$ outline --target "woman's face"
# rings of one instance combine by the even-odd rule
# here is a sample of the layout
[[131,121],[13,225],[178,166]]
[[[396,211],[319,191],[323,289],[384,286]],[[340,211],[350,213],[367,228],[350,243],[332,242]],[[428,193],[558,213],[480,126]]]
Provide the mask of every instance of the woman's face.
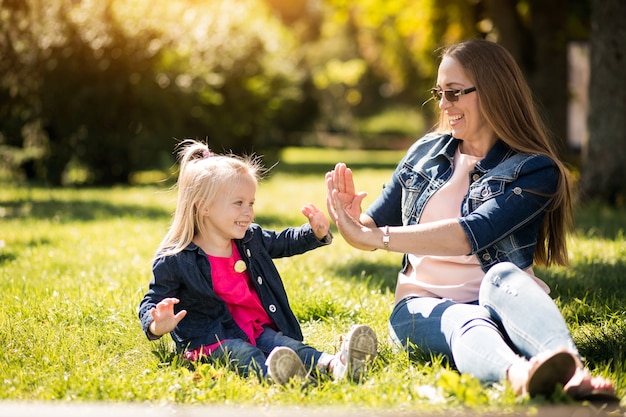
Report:
[[[457,96],[458,101],[450,101],[443,97],[439,103],[439,107],[448,119],[454,137],[464,141],[463,152],[471,153],[470,148],[476,148],[474,154],[481,148],[484,154],[496,141],[496,134],[485,121],[479,108],[479,98],[478,91]],[[442,60],[438,70],[437,87],[443,90],[464,90],[474,86],[459,63],[453,58],[446,56]]]

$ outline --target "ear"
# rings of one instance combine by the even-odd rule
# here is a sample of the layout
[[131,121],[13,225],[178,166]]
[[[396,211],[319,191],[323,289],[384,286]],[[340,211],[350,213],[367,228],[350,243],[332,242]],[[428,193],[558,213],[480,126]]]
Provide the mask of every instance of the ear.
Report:
[[198,205],[198,211],[200,215],[205,216],[209,216],[210,209],[210,205],[207,204],[203,201],[201,201]]

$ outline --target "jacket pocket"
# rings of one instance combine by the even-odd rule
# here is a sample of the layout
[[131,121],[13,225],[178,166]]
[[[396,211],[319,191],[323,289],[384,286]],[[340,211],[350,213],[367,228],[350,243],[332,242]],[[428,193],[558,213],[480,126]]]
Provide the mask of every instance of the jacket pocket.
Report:
[[494,178],[490,178],[479,182],[480,183],[475,183],[470,186],[469,198],[481,204],[486,201],[493,198],[497,197],[503,194],[506,186],[506,181],[499,179]]

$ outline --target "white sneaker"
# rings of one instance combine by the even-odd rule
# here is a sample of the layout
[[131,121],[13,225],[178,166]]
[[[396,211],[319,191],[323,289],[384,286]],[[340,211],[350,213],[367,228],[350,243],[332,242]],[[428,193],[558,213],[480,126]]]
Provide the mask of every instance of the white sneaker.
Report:
[[377,355],[377,337],[373,329],[365,325],[355,325],[351,329],[346,338],[342,343],[340,352],[336,356],[332,370],[333,377],[337,380],[344,379],[346,375],[356,382],[360,381],[363,373],[367,365],[373,361]]
[[303,363],[295,351],[288,347],[284,346],[280,346],[273,349],[267,357],[266,362],[268,377],[277,384],[284,385],[288,383],[292,378],[297,377],[305,378],[307,373]]

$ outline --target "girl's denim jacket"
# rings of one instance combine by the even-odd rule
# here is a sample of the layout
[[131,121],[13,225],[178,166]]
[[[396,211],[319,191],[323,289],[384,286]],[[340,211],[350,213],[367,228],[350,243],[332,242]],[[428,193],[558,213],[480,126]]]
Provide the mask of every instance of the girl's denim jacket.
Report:
[[[459,221],[471,244],[471,253],[477,256],[484,272],[497,263],[508,261],[525,270],[532,265],[539,231],[558,185],[559,171],[553,160],[543,155],[521,153],[512,149],[502,141],[498,141],[482,161],[478,162],[469,176],[469,189],[461,204]],[[381,194],[366,212],[379,227],[386,225],[395,226],[417,224],[425,206],[431,196],[451,178],[455,153],[461,141],[448,134],[429,134],[412,145],[397,167],[389,183],[385,185]],[[402,264],[406,267],[407,259],[406,255]]]
[[[175,297],[181,301],[173,307],[176,313],[181,310],[187,310],[187,314],[170,334],[180,351],[187,349],[192,350],[204,345],[208,345],[229,339],[237,339],[247,340],[247,336],[235,322],[224,301],[215,294],[211,277],[211,267],[205,252],[192,242],[184,250],[173,256],[162,257],[155,260],[153,267],[153,277],[148,290],[140,304],[138,312],[142,327],[148,338],[152,340],[159,338],[149,332],[149,326],[152,321],[150,310],[164,298]],[[280,232],[265,230],[255,223],[249,228],[243,239],[235,240],[236,246],[246,264],[253,284],[266,311],[277,329],[287,336],[301,341],[303,337],[299,323],[291,309],[283,283],[272,259],[300,254],[330,243],[332,239],[331,233],[322,241],[317,239],[310,226],[307,222],[299,228],[288,228]]]

